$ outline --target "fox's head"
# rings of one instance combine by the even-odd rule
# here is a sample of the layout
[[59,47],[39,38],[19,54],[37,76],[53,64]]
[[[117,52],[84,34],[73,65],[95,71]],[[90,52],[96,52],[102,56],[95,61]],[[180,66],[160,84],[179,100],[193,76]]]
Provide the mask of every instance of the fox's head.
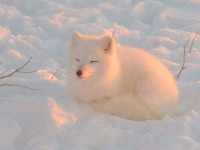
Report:
[[104,78],[111,68],[113,64],[113,56],[115,53],[114,39],[110,36],[107,36],[99,37],[83,35],[78,32],[76,32],[72,35],[70,51],[68,59],[69,70],[71,75],[74,79],[84,81],[84,82],[92,80],[100,80]]

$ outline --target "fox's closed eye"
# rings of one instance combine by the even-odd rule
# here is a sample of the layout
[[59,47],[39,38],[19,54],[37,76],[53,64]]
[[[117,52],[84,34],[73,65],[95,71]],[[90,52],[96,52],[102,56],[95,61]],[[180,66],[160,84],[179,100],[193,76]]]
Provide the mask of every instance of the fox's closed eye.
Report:
[[90,63],[98,63],[100,61],[90,61]]
[[75,58],[75,59],[78,63],[80,60],[81,59]]

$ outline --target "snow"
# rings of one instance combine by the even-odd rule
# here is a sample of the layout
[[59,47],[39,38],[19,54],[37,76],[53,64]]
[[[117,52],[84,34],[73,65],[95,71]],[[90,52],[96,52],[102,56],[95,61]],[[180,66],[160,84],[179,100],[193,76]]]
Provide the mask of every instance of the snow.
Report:
[[[60,0],[0,0],[0,62],[3,62],[0,67],[1,72],[7,70],[12,71],[22,65],[31,57],[33,57],[32,61],[22,70],[27,71],[38,69],[37,72],[30,74],[16,74],[9,78],[0,80],[1,84],[6,83],[26,85],[40,90],[36,91],[15,87],[8,87],[2,86],[0,92],[0,150],[87,150],[91,149],[120,150],[124,149],[151,150],[200,150],[200,144],[200,44],[200,35],[197,36],[191,52],[186,58],[186,67],[177,81],[180,89],[180,104],[176,116],[172,117],[167,116],[162,120],[153,121],[149,120],[141,122],[127,120],[98,112],[71,98],[68,92],[66,80],[66,73],[67,69],[65,64],[69,47],[69,41],[73,32],[76,30],[82,33],[94,35],[111,34],[115,30],[115,40],[121,44],[142,48],[157,56],[167,65],[174,75],[176,76],[182,64],[183,47],[189,35],[190,39],[187,49],[188,51],[196,32],[200,30],[200,0],[148,0],[144,1],[134,0],[104,0],[100,1],[94,0],[68,0],[64,1]],[[51,80],[52,75],[59,65],[59,58],[61,58],[63,63],[63,67],[57,74],[55,78]]]

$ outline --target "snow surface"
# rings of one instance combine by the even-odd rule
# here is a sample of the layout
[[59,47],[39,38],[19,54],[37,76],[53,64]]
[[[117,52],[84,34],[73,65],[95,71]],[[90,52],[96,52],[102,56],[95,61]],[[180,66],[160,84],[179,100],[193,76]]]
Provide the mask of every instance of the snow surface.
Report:
[[[182,64],[183,46],[189,35],[190,39],[188,45],[187,52],[192,42],[195,32],[200,31],[200,0],[148,0],[144,1],[134,0],[62,0],[0,0],[0,61],[4,63],[0,66],[1,73],[7,69],[11,71],[20,66],[33,56],[33,60],[22,70],[27,71],[39,69],[36,73],[28,74],[16,74],[10,78],[0,80],[1,84],[5,83],[20,84],[41,89],[38,91],[34,91],[16,87],[1,87],[0,94],[0,150],[134,150],[200,150],[200,35],[198,35],[195,42],[191,53],[187,54],[186,63],[187,68],[182,73],[178,82],[180,90],[180,107],[175,117],[166,117],[162,120],[154,121],[149,120],[141,122],[131,121],[97,112],[69,97],[66,80],[66,73],[67,69],[65,64],[69,47],[69,41],[72,34],[75,30],[85,34],[93,34],[97,35],[110,34],[115,30],[115,40],[121,44],[143,48],[160,58],[170,69],[176,76]],[[63,62],[63,67],[52,81],[50,80],[52,73],[59,67],[59,56]]]

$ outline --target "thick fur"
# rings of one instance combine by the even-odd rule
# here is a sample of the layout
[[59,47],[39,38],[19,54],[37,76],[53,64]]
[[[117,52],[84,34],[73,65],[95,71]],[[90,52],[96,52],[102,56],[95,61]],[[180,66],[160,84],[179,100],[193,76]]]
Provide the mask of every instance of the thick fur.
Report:
[[[68,83],[72,96],[100,111],[104,112],[124,118],[134,120],[160,119],[167,115],[172,115],[175,111],[177,104],[179,92],[174,78],[168,69],[163,65],[159,59],[140,49],[136,48],[132,48],[115,44],[115,42],[111,36],[106,36],[102,37],[83,35],[77,32],[75,32],[72,37],[71,42],[71,47],[68,60]],[[77,71],[81,71],[81,76],[77,75]]]

